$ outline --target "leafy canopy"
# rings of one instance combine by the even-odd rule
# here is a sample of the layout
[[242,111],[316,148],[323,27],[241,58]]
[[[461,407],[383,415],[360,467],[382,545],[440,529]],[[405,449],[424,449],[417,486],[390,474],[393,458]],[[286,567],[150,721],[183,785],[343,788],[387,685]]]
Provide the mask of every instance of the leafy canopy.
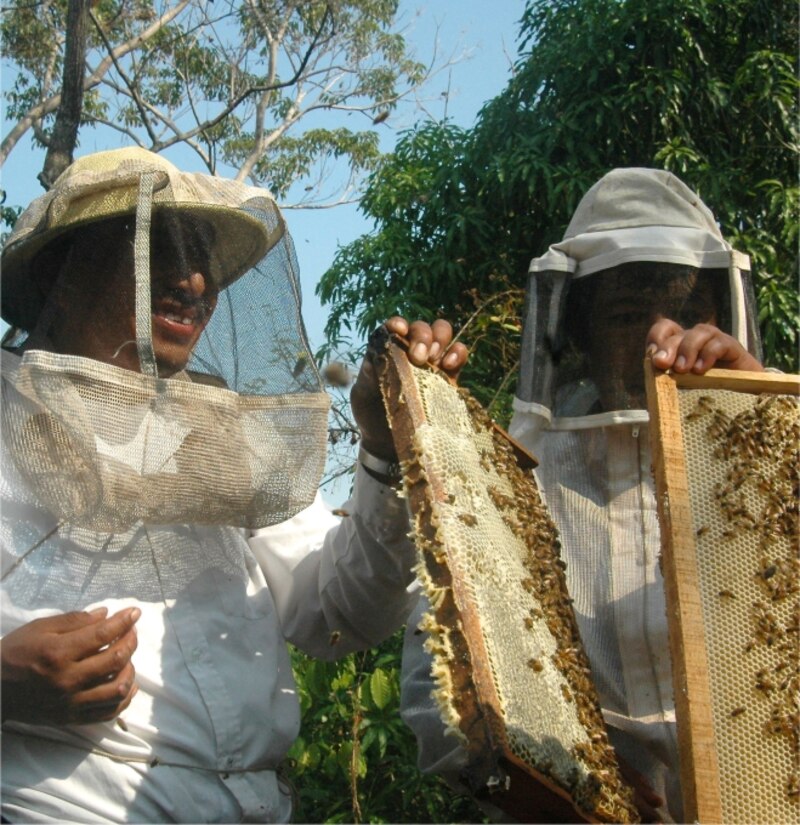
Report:
[[374,231],[340,250],[317,290],[332,309],[326,331],[331,348],[340,348],[395,312],[453,319],[474,351],[466,381],[504,419],[517,367],[520,301],[528,262],[560,238],[580,197],[601,175],[618,166],[648,166],[673,170],[713,208],[726,239],[752,259],[768,363],[796,370],[798,313],[795,266],[798,204],[797,5],[781,0],[529,0],[521,24],[520,55],[505,91],[484,106],[473,129],[463,131],[446,123],[422,125],[402,136],[394,154],[384,159],[370,178],[361,209],[376,222]]
[[[438,67],[425,66],[412,57],[397,21],[398,0],[159,0],[101,0],[90,4],[81,131],[100,126],[118,133],[124,143],[134,142],[158,152],[183,142],[192,148],[212,174],[222,162],[237,170],[237,178],[266,186],[282,199],[298,179],[307,184],[299,196],[301,204],[344,200],[355,195],[365,172],[371,170],[380,155],[374,121],[381,122],[405,97],[411,95]],[[9,157],[25,133],[32,132],[35,143],[47,147],[59,102],[66,44],[75,31],[67,27],[67,0],[14,0],[3,8],[0,27],[7,79],[3,93],[9,127],[0,148],[0,164]],[[329,127],[327,118],[332,111],[343,113],[337,128]],[[331,164],[341,171],[332,175]]]

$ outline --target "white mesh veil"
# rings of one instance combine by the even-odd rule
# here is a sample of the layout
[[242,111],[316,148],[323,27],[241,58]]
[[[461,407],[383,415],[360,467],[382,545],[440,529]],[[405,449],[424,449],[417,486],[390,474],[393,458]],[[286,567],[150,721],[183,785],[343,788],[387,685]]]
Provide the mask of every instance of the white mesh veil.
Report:
[[123,533],[149,525],[180,524],[258,527],[288,519],[313,500],[324,463],[328,401],[311,356],[301,318],[297,266],[291,241],[275,202],[262,190],[205,175],[182,173],[162,157],[137,149],[124,149],[79,158],[21,217],[3,252],[2,314],[15,327],[3,353],[2,431],[5,450],[4,470],[19,481],[32,507],[43,508],[69,529]]
[[[600,347],[590,345],[590,335],[614,338],[631,335],[630,355],[641,363],[646,332],[654,319],[642,318],[638,329],[630,321],[640,316],[648,298],[663,314],[688,326],[703,321],[703,304],[712,314],[718,326],[741,341],[754,355],[761,356],[747,256],[733,250],[723,238],[712,214],[692,190],[671,174],[660,170],[634,168],[613,170],[590,189],[579,204],[562,241],[530,263],[523,349],[515,409],[530,416],[532,427],[573,428],[604,423],[588,416],[603,414],[605,423],[623,420],[644,419],[642,394],[597,386],[613,370]],[[610,324],[608,329],[597,329],[600,322]],[[675,286],[676,274],[684,286]]]

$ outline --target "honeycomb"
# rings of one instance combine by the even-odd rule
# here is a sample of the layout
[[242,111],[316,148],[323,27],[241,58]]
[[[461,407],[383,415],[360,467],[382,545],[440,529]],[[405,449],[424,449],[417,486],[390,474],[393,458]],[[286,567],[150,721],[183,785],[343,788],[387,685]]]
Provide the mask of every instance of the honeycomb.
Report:
[[[466,745],[478,773],[487,750],[499,745],[519,765],[544,775],[567,793],[576,807],[590,818],[618,822],[639,821],[629,789],[622,782],[599,710],[598,701],[568,595],[556,532],[531,474],[520,471],[511,448],[476,401],[434,372],[410,367],[414,387],[404,384],[399,413],[387,402],[404,473],[404,485],[414,513],[414,533],[419,553],[417,573],[433,608],[420,627],[429,634],[426,644],[434,659],[435,698],[448,730]],[[399,437],[397,422],[411,393],[418,399],[423,414],[407,438]],[[493,762],[480,779],[489,787],[501,782]]]
[[714,728],[720,775],[720,794],[724,822],[798,822],[800,785],[800,641],[798,637],[800,610],[798,505],[800,462],[800,407],[794,397],[715,390],[684,389],[678,393],[697,559]]

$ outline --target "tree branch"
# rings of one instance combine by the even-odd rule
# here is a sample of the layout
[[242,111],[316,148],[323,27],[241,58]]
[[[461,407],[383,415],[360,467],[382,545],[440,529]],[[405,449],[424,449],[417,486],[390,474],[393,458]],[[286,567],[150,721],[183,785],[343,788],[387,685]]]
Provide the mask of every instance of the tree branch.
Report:
[[[30,128],[35,120],[40,120],[57,109],[61,101],[61,94],[56,94],[44,100],[29,110],[27,114],[17,122],[0,144],[0,165],[1,167],[15,146]],[[145,43],[178,16],[192,0],[179,0],[178,4],[171,10],[165,13],[150,26],[115,49],[113,53],[116,58],[120,58]],[[111,57],[106,57],[84,81],[84,92],[98,85],[113,64]]]
[[122,68],[106,35],[100,23],[90,7],[89,15],[106,48],[107,51],[117,72],[124,81],[139,112],[143,125],[147,132],[152,142],[155,143],[157,139],[153,130],[139,94],[135,86]]

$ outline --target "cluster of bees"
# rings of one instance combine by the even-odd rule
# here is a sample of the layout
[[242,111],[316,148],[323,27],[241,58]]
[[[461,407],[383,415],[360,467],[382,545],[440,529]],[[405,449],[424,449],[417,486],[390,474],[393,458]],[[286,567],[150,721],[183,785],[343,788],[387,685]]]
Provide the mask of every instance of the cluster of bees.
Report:
[[[700,396],[695,414],[709,413],[713,418],[706,431],[716,444],[714,455],[728,464],[727,481],[718,487],[716,494],[718,503],[728,520],[731,536],[742,530],[758,533],[760,546],[765,549],[781,537],[797,537],[800,518],[800,476],[797,469],[800,456],[800,427],[796,402],[789,397],[765,395],[760,398],[752,408],[731,418],[723,410],[714,408],[709,396]],[[742,489],[748,481],[756,487],[763,505],[756,514],[746,507]]]
[[[509,481],[514,496],[490,484],[486,488],[490,499],[505,523],[526,548],[526,554],[521,560],[526,573],[519,584],[531,597],[531,606],[520,631],[531,632],[535,622],[543,620],[557,645],[551,662],[566,681],[561,686],[564,701],[575,705],[579,721],[586,732],[586,740],[575,744],[571,750],[572,756],[587,767],[587,774],[569,790],[578,807],[609,821],[620,822],[638,821],[638,813],[632,801],[632,793],[621,778],[615,753],[608,739],[587,657],[581,642],[565,575],[566,564],[561,558],[557,529],[544,504],[532,475],[521,470],[507,440],[495,430],[485,411],[465,389],[459,389],[476,432],[487,431],[492,433],[493,453],[479,456],[483,470],[491,468],[501,477]],[[544,670],[544,662],[535,658],[527,662],[534,678]],[[546,766],[532,766],[546,772]]]
[[[759,664],[768,663],[757,670],[752,680],[756,695],[766,702],[767,716],[762,732],[786,740],[792,757],[792,767],[784,785],[787,796],[794,801],[800,800],[800,597],[800,559],[797,554],[800,543],[800,405],[789,396],[763,395],[753,406],[734,416],[717,407],[709,396],[700,396],[693,410],[686,416],[687,420],[704,419],[707,435],[714,441],[714,457],[726,463],[725,480],[716,485],[714,492],[716,503],[727,526],[722,532],[723,542],[745,538],[755,547],[753,568],[750,574],[759,594],[748,607],[748,635],[743,651]],[[737,599],[737,594],[727,588],[718,595],[723,600]],[[746,712],[746,707],[735,707],[728,714],[734,719]]]

